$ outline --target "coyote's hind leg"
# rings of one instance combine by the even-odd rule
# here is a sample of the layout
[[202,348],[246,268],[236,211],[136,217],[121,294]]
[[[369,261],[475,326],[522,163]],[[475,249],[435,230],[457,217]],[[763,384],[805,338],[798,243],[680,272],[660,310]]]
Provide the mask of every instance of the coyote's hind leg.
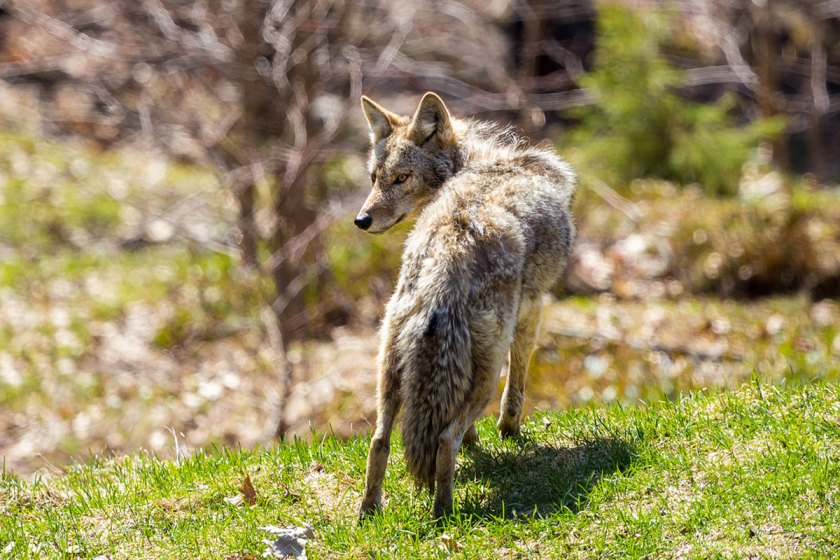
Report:
[[467,429],[463,436],[462,445],[467,448],[472,448],[477,445],[478,441],[478,437],[477,430],[474,424],[471,424]]
[[435,469],[435,496],[433,508],[433,515],[435,519],[440,519],[445,515],[450,513],[452,509],[454,478],[457,454],[467,431],[474,429],[473,422],[484,407],[468,407],[461,415],[448,425],[438,437],[438,445]]
[[[442,430],[438,437],[438,445],[435,468],[435,494],[433,514],[437,520],[452,511],[454,478],[457,454],[462,443],[475,430],[474,423],[481,414],[496,390],[499,372],[504,358],[504,350],[500,345],[491,344],[485,347],[478,346],[481,340],[492,340],[492,337],[476,336],[480,329],[473,325],[473,357],[472,388],[456,417]],[[503,326],[492,330],[497,335],[513,330]],[[513,320],[513,315],[510,311],[506,320],[509,326]]]
[[517,437],[520,432],[520,426],[524,397],[524,388],[527,375],[527,371],[535,346],[535,341],[540,319],[541,307],[539,294],[529,298],[523,297],[520,304],[517,323],[509,355],[507,380],[501,402],[501,412],[497,425],[503,437]]
[[382,337],[387,343],[382,345],[379,363],[377,394],[377,413],[376,428],[370,445],[366,471],[366,483],[365,492],[360,508],[359,515],[360,519],[381,507],[382,489],[390,448],[390,440],[394,425],[401,405],[399,371],[395,364],[395,357],[392,351],[393,346],[387,320],[385,330],[387,336]]
[[397,398],[388,398],[382,404],[377,413],[377,426],[371,442],[367,463],[365,494],[360,507],[360,518],[381,507],[382,487],[390,449],[390,439],[400,402]]

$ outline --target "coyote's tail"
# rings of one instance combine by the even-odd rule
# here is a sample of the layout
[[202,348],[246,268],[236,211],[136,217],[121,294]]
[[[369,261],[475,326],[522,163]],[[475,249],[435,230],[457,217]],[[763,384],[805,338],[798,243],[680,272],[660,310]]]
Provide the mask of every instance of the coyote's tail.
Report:
[[403,381],[402,386],[404,414],[401,431],[404,445],[407,468],[419,484],[434,489],[438,439],[441,433],[466,404],[466,399],[471,383],[471,342],[466,310],[440,304],[425,316],[422,334],[414,332],[412,341],[405,340],[411,350],[403,355]]

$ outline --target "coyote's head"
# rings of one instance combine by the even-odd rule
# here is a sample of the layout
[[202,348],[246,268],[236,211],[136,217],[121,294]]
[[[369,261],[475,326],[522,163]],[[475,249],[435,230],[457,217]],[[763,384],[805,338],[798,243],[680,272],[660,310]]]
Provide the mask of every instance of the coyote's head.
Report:
[[409,216],[417,213],[434,198],[441,185],[454,174],[460,156],[456,144],[456,136],[449,113],[443,102],[435,93],[425,93],[412,119],[393,113],[366,97],[361,98],[363,111],[370,126],[372,147],[369,168],[371,174],[372,190],[354,222],[359,228],[374,233],[381,233]]

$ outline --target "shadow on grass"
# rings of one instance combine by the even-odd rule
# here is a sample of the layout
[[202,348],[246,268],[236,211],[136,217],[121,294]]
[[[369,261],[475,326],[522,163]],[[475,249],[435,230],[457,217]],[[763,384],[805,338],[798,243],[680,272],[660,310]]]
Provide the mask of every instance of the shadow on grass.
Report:
[[464,483],[468,491],[462,502],[461,513],[482,518],[499,517],[526,520],[533,515],[547,515],[563,509],[576,513],[586,506],[591,489],[603,476],[624,471],[634,462],[636,455],[634,445],[628,441],[610,438],[598,438],[573,446],[552,445],[525,440],[514,449],[484,449],[480,444],[466,453],[473,460],[459,470],[457,486]]

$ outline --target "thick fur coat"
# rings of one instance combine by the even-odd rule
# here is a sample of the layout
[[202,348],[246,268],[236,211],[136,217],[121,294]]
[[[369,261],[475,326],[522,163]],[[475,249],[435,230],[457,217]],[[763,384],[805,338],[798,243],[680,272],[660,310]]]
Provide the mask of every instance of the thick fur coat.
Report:
[[567,264],[576,232],[571,213],[576,179],[571,167],[552,151],[529,147],[509,131],[486,123],[452,118],[440,98],[430,92],[423,98],[413,118],[398,116],[364,97],[363,108],[371,126],[372,146],[370,165],[373,188],[355,223],[361,228],[379,234],[410,215],[418,218],[407,240],[397,287],[385,311],[379,360],[377,429],[371,445],[362,515],[379,506],[391,431],[398,413],[402,408],[402,432],[408,471],[422,484],[435,489],[434,515],[439,516],[451,510],[455,459],[462,442],[476,439],[473,424],[493,397],[502,367],[508,360],[508,375],[498,426],[504,436],[518,436],[522,409],[524,384],[538,325],[541,296],[560,278]]

